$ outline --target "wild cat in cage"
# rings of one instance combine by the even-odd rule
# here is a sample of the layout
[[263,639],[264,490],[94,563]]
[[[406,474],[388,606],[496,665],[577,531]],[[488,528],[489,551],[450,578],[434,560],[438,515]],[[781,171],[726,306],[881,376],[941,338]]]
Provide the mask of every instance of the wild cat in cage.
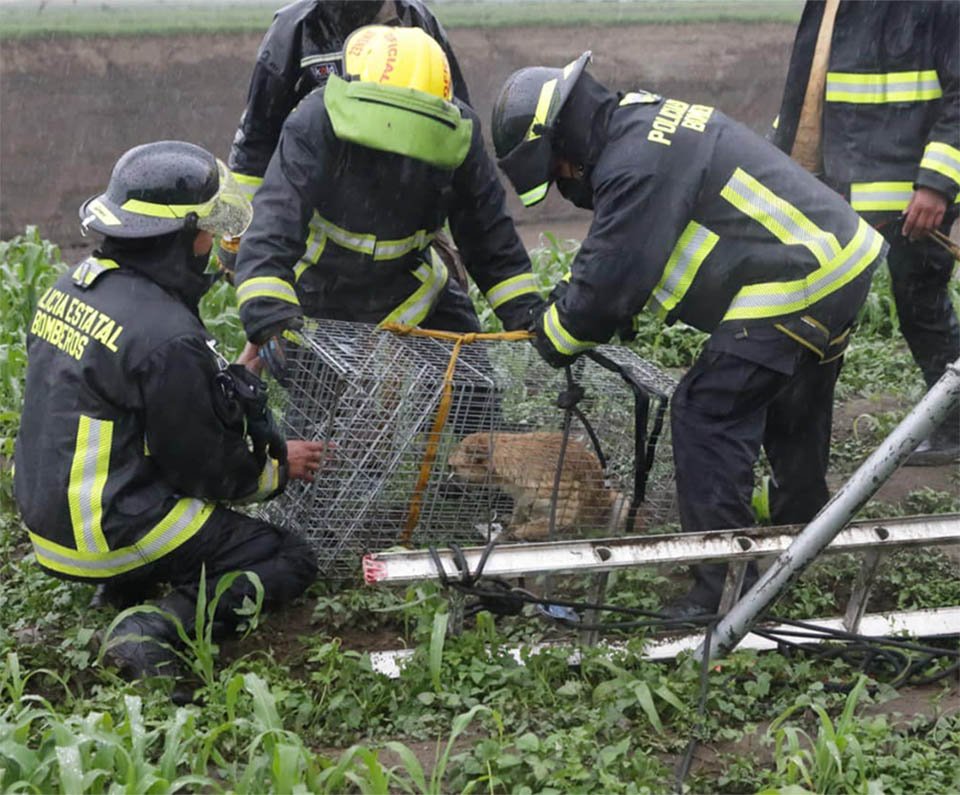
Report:
[[[467,483],[494,485],[510,497],[514,505],[507,532],[509,538],[525,541],[548,539],[552,502],[562,438],[561,432],[539,432],[479,432],[468,435],[459,442],[448,458],[448,464],[457,479]],[[628,501],[623,493],[607,485],[599,459],[581,440],[569,436],[564,454],[557,491],[555,527],[559,531],[574,532],[588,528],[601,528],[615,534],[624,528]]]

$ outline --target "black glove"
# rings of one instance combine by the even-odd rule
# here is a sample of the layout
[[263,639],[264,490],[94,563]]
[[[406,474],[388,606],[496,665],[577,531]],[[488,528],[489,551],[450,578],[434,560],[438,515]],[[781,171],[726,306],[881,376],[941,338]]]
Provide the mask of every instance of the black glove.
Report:
[[266,332],[264,341],[259,344],[259,357],[273,377],[283,386],[287,386],[289,381],[289,372],[286,344],[300,344],[301,340],[298,331],[303,327],[302,318],[290,318],[282,325]]
[[217,381],[224,404],[229,407],[227,413],[242,414],[246,422],[246,430],[253,443],[254,452],[259,456],[268,452],[270,457],[285,465],[287,460],[286,439],[281,432],[269,407],[266,384],[257,376],[239,364],[230,364],[218,374]]
[[[555,368],[561,368],[572,364],[577,357],[563,354],[557,351],[545,333],[544,328],[543,316],[546,312],[542,312],[532,325],[530,329],[535,335],[532,341],[534,346],[542,358],[551,366]],[[544,309],[548,309],[553,304],[548,304]]]

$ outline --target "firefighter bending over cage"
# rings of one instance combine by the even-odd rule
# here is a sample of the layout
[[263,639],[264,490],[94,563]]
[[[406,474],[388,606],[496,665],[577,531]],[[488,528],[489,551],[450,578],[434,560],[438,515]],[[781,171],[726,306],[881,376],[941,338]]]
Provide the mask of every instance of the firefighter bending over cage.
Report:
[[[954,267],[954,256],[936,244],[929,233],[947,234],[960,212],[960,44],[960,2],[875,2],[807,2],[796,36],[778,123],[772,142],[849,200],[855,210],[880,230],[889,243],[888,263],[900,327],[929,389],[960,354],[960,326],[947,289]],[[905,465],[942,465],[960,459],[960,412],[954,411],[909,457]]]
[[253,222],[242,239],[237,260],[239,312],[248,337],[275,376],[285,377],[285,345],[305,316],[373,323],[391,322],[451,331],[479,331],[479,323],[467,293],[452,278],[431,244],[446,218],[468,270],[507,329],[526,328],[542,304],[527,254],[506,211],[504,192],[482,141],[479,121],[473,111],[453,94],[454,86],[448,59],[437,42],[420,29],[370,26],[355,31],[344,44],[344,78],[330,73],[325,86],[305,97],[284,123],[279,143],[253,200]]
[[[260,45],[248,88],[246,104],[232,144],[229,161],[235,179],[250,200],[255,194],[277,145],[284,121],[297,104],[313,90],[324,85],[331,74],[343,77],[343,42],[356,28],[373,23],[422,29],[441,45],[450,66],[454,96],[470,105],[467,87],[442,25],[422,2],[414,0],[298,0],[278,10]],[[217,256],[228,273],[234,270],[239,238],[229,237],[221,241]]]
[[[317,575],[309,545],[292,533],[224,507],[220,504],[267,499],[283,490],[287,478],[311,480],[321,463],[322,443],[283,440],[272,423],[262,383],[239,365],[226,365],[199,317],[197,304],[212,282],[205,272],[215,234],[240,234],[250,219],[250,205],[233,183],[224,164],[193,144],[165,140],[131,149],[117,162],[106,191],[81,206],[82,226],[105,236],[96,252],[62,277],[40,298],[27,340],[28,361],[24,405],[15,456],[15,494],[39,564],[54,577],[99,584],[102,598],[118,608],[138,604],[165,583],[172,589],[155,603],[163,612],[134,612],[116,625],[108,657],[130,678],[172,672],[178,638],[170,613],[191,632],[202,566],[211,596],[221,575],[235,571],[254,572],[261,580],[266,608],[282,604],[301,594]],[[237,609],[255,593],[252,583],[240,576],[222,597],[215,619],[226,630],[238,624]]]
[[[551,365],[561,366],[617,333],[631,339],[633,318],[645,307],[670,323],[680,320],[711,335],[697,361],[684,377],[672,397],[672,437],[682,530],[687,533],[752,525],[753,466],[764,447],[777,481],[771,497],[772,519],[779,524],[809,521],[828,498],[826,480],[834,386],[854,320],[867,295],[872,274],[887,250],[883,238],[854,212],[846,202],[777,149],[711,106],[693,104],[645,92],[613,93],[586,73],[590,52],[562,69],[535,67],[517,71],[505,83],[494,108],[492,130],[499,163],[527,207],[543,200],[552,181],[568,201],[594,211],[591,228],[572,264],[569,279],[559,284],[535,327],[537,349]],[[713,564],[694,567],[694,589],[665,610],[669,617],[689,618],[717,611],[727,566]],[[757,577],[754,567],[745,586]]]

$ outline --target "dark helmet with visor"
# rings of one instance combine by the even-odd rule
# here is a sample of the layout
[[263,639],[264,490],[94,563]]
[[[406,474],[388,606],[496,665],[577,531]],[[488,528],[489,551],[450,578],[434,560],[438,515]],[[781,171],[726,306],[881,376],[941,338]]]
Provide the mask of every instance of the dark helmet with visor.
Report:
[[90,229],[110,237],[121,238],[149,238],[174,233],[190,225],[217,235],[239,236],[247,228],[252,215],[252,208],[223,162],[201,147],[181,141],[161,141],[138,146],[126,152],[115,165],[106,191],[84,202],[79,211],[83,231]]
[[576,83],[592,56],[592,52],[588,51],[563,68],[531,67],[522,69],[512,74],[501,89],[492,114],[492,134],[499,165],[517,192],[524,206],[531,206],[543,200],[553,179],[553,153],[551,140],[557,120]]

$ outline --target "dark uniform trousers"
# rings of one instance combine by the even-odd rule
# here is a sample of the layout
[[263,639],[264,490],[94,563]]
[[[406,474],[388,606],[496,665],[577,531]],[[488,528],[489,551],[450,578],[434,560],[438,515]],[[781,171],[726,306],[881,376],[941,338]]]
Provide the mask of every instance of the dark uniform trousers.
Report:
[[[170,584],[173,592],[161,601],[160,606],[176,614],[186,627],[192,627],[201,571],[205,567],[207,597],[212,599],[219,579],[224,575],[236,571],[251,571],[259,577],[264,591],[264,609],[270,609],[290,601],[305,591],[318,575],[315,557],[307,542],[295,534],[251,517],[223,508],[217,508],[199,532],[186,542],[159,560],[111,579],[107,585],[107,598],[119,607],[143,602],[159,585]],[[239,620],[235,611],[241,607],[245,598],[254,598],[255,590],[248,578],[241,577],[221,596],[215,619],[225,629],[233,629]]]
[[[821,364],[818,356],[784,337],[784,343],[795,347],[793,374],[788,374],[716,348],[716,333],[698,359],[681,381],[672,397],[672,439],[682,531],[692,532],[749,527],[755,522],[751,506],[754,466],[763,447],[777,483],[770,495],[772,521],[777,524],[806,523],[828,500],[826,478],[831,430],[833,394],[841,360]],[[727,564],[703,564],[692,568],[696,583],[689,596],[690,600],[715,610],[721,597]],[[756,563],[749,564],[745,589],[757,578]]]
[[[902,333],[929,387],[938,381],[948,365],[960,357],[960,330],[956,313],[949,296],[948,286],[955,264],[952,255],[928,239],[913,242],[901,235],[899,222],[892,222],[881,227],[881,231],[890,244],[887,260],[891,277],[891,283]],[[942,233],[948,233],[951,222],[947,221],[941,227]]]

